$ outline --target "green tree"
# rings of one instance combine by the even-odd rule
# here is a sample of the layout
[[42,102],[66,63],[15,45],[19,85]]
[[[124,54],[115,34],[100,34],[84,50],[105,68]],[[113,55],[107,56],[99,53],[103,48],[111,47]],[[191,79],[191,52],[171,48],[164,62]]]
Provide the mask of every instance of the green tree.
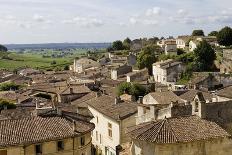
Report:
[[14,90],[18,90],[21,86],[11,82],[7,83],[4,83],[0,85],[0,91],[5,91]]
[[142,50],[138,56],[137,61],[137,65],[139,69],[142,69],[147,68],[149,71],[150,76],[152,73],[152,65],[155,61],[156,62],[157,59],[155,55],[155,50],[153,46],[146,46],[146,47],[142,49]]
[[204,39],[197,47],[194,51],[194,63],[197,71],[207,71],[211,70],[214,64],[214,60],[216,59],[216,54],[214,50],[209,43],[207,43]]
[[208,36],[217,36],[218,35],[218,31],[213,31],[209,33]]
[[204,31],[202,30],[194,30],[193,29],[192,36],[204,36]]
[[3,52],[7,52],[8,49],[4,46],[2,45],[0,45],[0,51]]
[[65,65],[64,68],[64,70],[69,70],[69,65]]
[[130,46],[132,41],[131,42],[130,38],[127,37],[123,42],[124,49],[130,50]]
[[117,88],[117,95],[119,96],[126,93],[127,94],[135,96],[137,100],[139,97],[140,96],[144,96],[147,92],[146,88],[143,86],[139,84],[135,83],[132,83],[124,82],[120,84]]
[[227,26],[225,27],[218,32],[217,39],[219,44],[224,46],[228,46],[232,45],[232,29],[229,27]]
[[112,44],[112,48],[115,50],[124,50],[124,47],[122,41],[118,40],[116,42],[115,40]]

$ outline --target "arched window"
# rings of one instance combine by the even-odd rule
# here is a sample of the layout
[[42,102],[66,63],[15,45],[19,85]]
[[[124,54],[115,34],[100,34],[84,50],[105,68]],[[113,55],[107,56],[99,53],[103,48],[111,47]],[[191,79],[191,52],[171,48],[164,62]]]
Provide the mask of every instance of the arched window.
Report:
[[197,98],[195,101],[195,112],[198,112],[199,110],[199,102]]

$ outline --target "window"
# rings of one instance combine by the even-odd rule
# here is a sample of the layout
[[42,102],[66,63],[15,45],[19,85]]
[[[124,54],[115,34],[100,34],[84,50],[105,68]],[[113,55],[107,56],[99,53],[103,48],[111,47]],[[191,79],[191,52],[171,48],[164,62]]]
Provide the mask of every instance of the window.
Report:
[[199,104],[197,98],[195,101],[195,112],[198,112],[199,110]]
[[36,155],[41,155],[42,153],[42,145],[40,144],[39,144],[35,145],[35,147]]
[[98,131],[96,131],[96,141],[98,141]]
[[85,137],[83,137],[85,136],[81,137],[80,142],[82,147],[83,146],[85,145]]
[[64,150],[64,142],[62,141],[58,141],[57,143],[57,147],[58,151]]
[[112,138],[112,124],[110,123],[108,123],[108,136]]
[[102,135],[100,133],[100,145],[102,142]]
[[7,155],[7,150],[0,150],[0,155]]
[[98,117],[97,115],[96,118],[97,124],[99,122]]

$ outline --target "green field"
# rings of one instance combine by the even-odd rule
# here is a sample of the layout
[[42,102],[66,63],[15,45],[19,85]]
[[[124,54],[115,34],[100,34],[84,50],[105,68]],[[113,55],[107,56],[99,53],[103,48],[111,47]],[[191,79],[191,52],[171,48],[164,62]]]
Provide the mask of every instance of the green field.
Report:
[[[86,55],[86,52],[88,52],[83,50],[81,51],[72,52],[71,54],[66,55],[62,57],[51,57],[52,53],[54,55],[60,52],[56,51],[52,51],[34,52],[25,52],[21,53],[13,52],[8,52],[7,54],[3,54],[5,55],[5,58],[1,56],[0,61],[0,69],[6,69],[12,71],[16,69],[22,68],[25,67],[29,67],[37,69],[46,70],[61,70],[66,66],[72,64],[74,58],[76,57],[80,57]],[[55,64],[54,62],[55,60]],[[53,65],[52,63],[53,61]]]

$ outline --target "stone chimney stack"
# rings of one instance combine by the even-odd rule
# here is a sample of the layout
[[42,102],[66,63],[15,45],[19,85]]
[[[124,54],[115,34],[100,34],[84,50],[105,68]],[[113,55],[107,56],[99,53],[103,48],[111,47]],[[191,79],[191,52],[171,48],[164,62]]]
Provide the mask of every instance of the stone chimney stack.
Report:
[[138,101],[139,104],[143,104],[143,97],[141,96],[139,96]]
[[121,98],[117,97],[115,99],[115,104],[119,104],[120,103],[120,99]]

